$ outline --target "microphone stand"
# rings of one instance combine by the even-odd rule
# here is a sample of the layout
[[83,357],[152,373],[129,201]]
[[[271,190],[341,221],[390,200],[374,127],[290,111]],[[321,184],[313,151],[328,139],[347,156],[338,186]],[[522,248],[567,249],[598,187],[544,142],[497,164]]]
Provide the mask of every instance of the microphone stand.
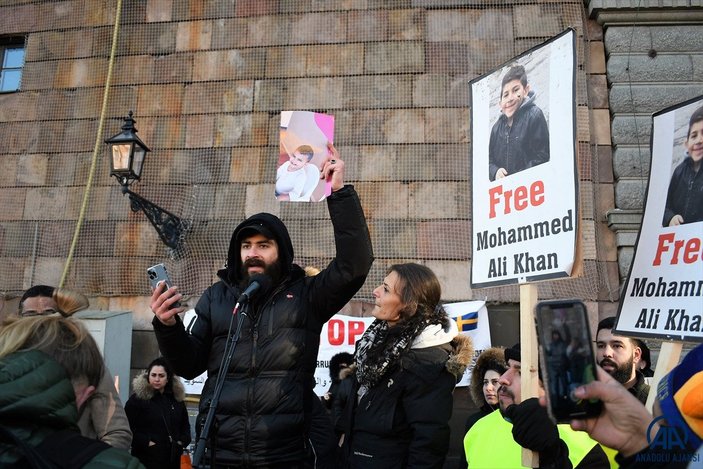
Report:
[[[197,442],[193,457],[192,466],[195,469],[204,469],[208,467],[200,464],[205,452],[208,438],[215,419],[215,415],[226,377],[233,354],[240,337],[244,317],[247,316],[248,304],[248,298],[243,298],[241,305],[241,311],[239,310],[240,302],[236,304],[233,314],[238,316],[237,326],[234,335],[231,334],[231,328],[233,321],[233,317],[230,323],[230,328],[228,340],[226,344],[222,362],[218,372],[213,396],[210,402],[207,415],[200,435]],[[214,448],[212,448],[211,460],[214,457]]]

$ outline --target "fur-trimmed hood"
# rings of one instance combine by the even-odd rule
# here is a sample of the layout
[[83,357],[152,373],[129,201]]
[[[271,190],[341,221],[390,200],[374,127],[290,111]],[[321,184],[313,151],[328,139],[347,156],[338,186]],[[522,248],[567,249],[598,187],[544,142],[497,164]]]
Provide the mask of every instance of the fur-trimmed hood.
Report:
[[504,349],[499,347],[493,347],[484,350],[478,357],[475,365],[472,371],[470,387],[470,393],[473,401],[479,407],[483,406],[486,402],[483,393],[483,377],[487,370],[494,370],[498,372],[502,375],[507,369],[504,358]]
[[450,343],[452,347],[452,352],[445,366],[447,370],[455,376],[458,382],[464,374],[464,372],[471,362],[474,352],[474,348],[472,340],[470,336],[459,333],[458,335],[454,337]]
[[[151,400],[156,391],[149,385],[147,374],[146,372],[140,372],[132,381],[133,390],[137,398],[144,400]],[[176,401],[181,402],[185,401],[185,389],[179,377],[173,375],[172,386],[173,395]]]

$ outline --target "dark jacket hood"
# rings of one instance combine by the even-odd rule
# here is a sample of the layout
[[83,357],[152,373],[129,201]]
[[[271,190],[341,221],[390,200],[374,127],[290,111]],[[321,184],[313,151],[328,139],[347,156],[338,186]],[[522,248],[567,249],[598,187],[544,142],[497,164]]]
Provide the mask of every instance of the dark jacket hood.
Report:
[[269,213],[258,213],[248,218],[239,224],[233,232],[229,246],[227,264],[226,268],[218,272],[219,277],[227,279],[233,285],[238,285],[243,279],[241,271],[242,264],[240,252],[240,243],[238,239],[240,234],[244,228],[258,225],[266,227],[274,236],[278,249],[278,255],[281,266],[282,278],[286,278],[292,270],[292,264],[294,257],[294,252],[292,243],[287,229],[283,222],[277,217]]
[[504,358],[504,349],[497,347],[493,347],[484,350],[478,357],[471,374],[470,391],[471,396],[476,406],[481,407],[486,403],[483,393],[483,378],[486,371],[493,370],[502,375],[507,369]]

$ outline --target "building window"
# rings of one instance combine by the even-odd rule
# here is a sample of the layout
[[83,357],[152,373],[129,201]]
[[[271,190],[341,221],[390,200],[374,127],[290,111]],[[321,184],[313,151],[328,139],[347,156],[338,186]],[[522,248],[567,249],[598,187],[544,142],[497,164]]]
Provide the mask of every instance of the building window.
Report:
[[0,39],[0,92],[11,92],[20,90],[22,71],[24,65],[25,51],[25,42],[23,37],[4,37]]

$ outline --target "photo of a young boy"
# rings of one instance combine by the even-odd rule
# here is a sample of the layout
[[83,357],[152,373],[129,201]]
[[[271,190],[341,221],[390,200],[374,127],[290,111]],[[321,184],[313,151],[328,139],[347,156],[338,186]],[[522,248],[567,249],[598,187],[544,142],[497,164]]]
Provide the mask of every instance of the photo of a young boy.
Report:
[[499,102],[501,112],[498,119],[492,128],[489,143],[489,177],[490,181],[502,178],[549,161],[550,157],[548,124],[541,109],[535,103],[535,93],[530,87],[524,66],[520,65],[511,66],[502,79]]
[[675,226],[703,221],[703,173],[701,169],[703,158],[703,107],[699,107],[692,114],[689,120],[688,129],[684,143],[685,158],[675,168],[670,180],[662,223],[663,227]]
[[276,196],[279,201],[310,201],[314,190],[315,190],[320,182],[320,171],[311,161],[314,155],[314,151],[312,147],[308,145],[302,145],[289,155],[289,160],[278,167],[277,172],[275,190]]

